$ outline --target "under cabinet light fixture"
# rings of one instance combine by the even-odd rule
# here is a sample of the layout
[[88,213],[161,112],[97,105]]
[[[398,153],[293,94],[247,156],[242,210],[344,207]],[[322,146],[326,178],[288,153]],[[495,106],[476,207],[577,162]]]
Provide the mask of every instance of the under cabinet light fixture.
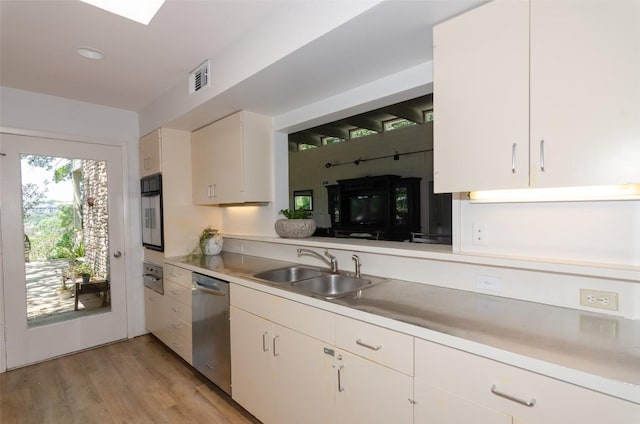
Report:
[[145,25],[148,25],[165,1],[166,0],[80,0],[83,2],[126,18]]
[[598,186],[564,187],[554,188],[543,188],[500,190],[474,191],[469,193],[469,198],[472,203],[506,203],[529,202],[555,202],[578,201],[626,200],[640,200],[640,183],[633,184]]

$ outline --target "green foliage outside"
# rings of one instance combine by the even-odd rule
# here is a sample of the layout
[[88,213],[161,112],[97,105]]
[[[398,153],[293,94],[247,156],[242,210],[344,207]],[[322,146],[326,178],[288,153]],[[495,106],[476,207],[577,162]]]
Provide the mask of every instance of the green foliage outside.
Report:
[[[44,203],[48,181],[44,181],[40,184],[28,183],[22,184],[23,223],[29,234],[25,234],[25,240],[29,240],[30,248],[29,259],[37,261],[65,258],[76,258],[84,256],[84,245],[75,243],[76,231],[74,224],[74,210],[72,205],[61,205],[57,206],[48,201]],[[72,175],[72,162],[67,159],[48,156],[24,155],[22,160],[27,162],[30,166],[52,171],[52,180],[56,183],[70,179]],[[50,212],[46,208],[55,208],[57,212]]]
[[38,261],[65,258],[75,258],[84,256],[84,245],[75,243],[75,230],[73,222],[73,207],[70,205],[63,205],[58,208],[57,213],[43,217],[37,221],[29,237],[31,242],[31,248],[30,259]]
[[295,201],[294,209],[297,210],[312,210],[312,196],[308,195],[303,195],[305,196],[294,196],[294,203]]

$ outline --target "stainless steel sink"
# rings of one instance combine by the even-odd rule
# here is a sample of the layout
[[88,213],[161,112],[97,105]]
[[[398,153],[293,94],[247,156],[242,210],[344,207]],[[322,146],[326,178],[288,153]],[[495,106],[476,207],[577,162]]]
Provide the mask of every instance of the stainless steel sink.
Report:
[[326,275],[299,281],[292,283],[293,287],[329,299],[340,297],[353,292],[367,288],[373,283],[370,280],[357,278],[342,274],[326,274]]
[[255,278],[277,283],[291,283],[316,277],[328,275],[328,272],[311,268],[292,266],[293,267],[288,267],[276,269],[254,274]]

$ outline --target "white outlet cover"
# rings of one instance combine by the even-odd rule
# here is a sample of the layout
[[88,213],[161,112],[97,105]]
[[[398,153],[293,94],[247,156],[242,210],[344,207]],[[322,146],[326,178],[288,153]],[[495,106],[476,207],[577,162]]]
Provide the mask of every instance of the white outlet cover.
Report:
[[478,275],[476,278],[476,288],[486,291],[497,292],[501,292],[501,280],[499,277],[482,275]]

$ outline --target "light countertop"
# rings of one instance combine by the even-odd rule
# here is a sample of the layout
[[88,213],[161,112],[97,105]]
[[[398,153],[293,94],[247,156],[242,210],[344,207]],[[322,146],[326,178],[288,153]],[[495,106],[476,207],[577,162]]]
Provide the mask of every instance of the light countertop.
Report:
[[176,258],[165,261],[189,269],[354,318],[359,319],[526,369],[640,404],[640,321],[523,301],[391,279],[362,291],[360,296],[352,295],[332,300],[318,299],[289,289],[287,285],[263,282],[252,277],[254,273],[290,265],[291,263],[225,252],[221,255],[192,259]]

